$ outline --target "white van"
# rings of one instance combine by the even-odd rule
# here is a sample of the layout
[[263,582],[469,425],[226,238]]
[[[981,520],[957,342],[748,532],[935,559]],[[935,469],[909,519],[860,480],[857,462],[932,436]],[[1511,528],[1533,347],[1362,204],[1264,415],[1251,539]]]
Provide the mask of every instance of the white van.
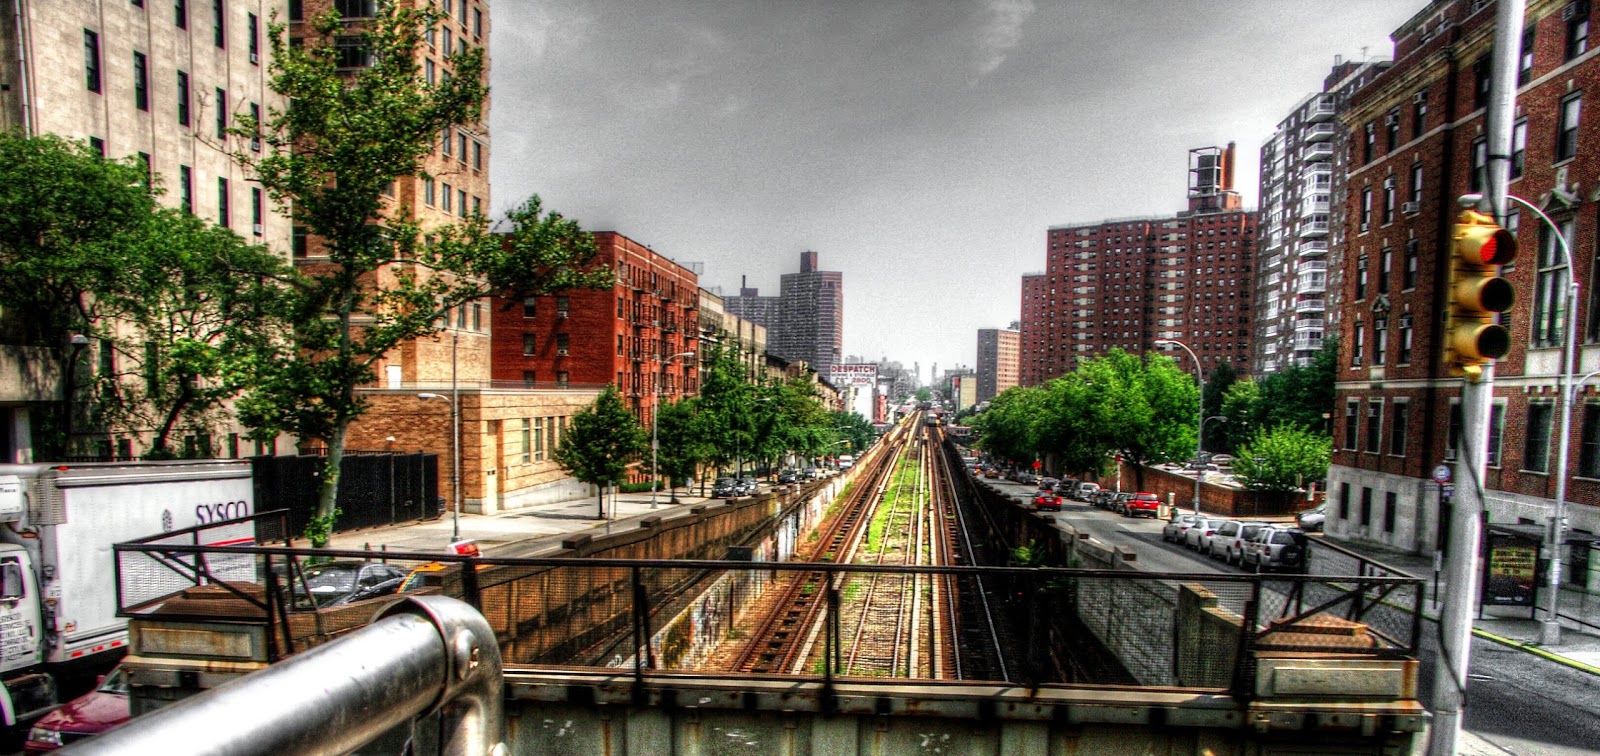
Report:
[[838,468],[841,470],[847,470],[853,467],[854,459],[853,455],[840,455],[838,459]]
[[1088,501],[1101,489],[1097,484],[1089,482],[1080,482],[1072,498],[1081,501]]

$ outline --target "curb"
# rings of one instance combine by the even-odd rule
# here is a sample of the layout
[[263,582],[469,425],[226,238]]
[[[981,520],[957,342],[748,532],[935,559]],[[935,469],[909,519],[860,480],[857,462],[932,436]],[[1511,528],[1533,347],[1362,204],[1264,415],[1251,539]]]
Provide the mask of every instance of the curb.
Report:
[[1600,676],[1600,668],[1546,650],[1538,646],[1508,638],[1474,627],[1472,631],[1473,635],[1511,648],[1521,650],[1572,669],[1594,675]]

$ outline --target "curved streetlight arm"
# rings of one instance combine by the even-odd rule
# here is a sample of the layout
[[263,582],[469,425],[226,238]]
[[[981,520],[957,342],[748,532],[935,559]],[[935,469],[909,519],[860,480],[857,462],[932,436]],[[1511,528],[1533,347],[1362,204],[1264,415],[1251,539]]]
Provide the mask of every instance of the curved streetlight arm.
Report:
[[[1204,426],[1207,421],[1204,417],[1204,396],[1205,384],[1203,368],[1195,352],[1184,342],[1174,339],[1156,339],[1153,344],[1169,344],[1178,346],[1188,353],[1195,364],[1196,375],[1199,392],[1197,414],[1197,434],[1195,460],[1197,466],[1203,453],[1203,446]],[[1200,515],[1201,484],[1204,470],[1196,470],[1193,499],[1194,513]]]

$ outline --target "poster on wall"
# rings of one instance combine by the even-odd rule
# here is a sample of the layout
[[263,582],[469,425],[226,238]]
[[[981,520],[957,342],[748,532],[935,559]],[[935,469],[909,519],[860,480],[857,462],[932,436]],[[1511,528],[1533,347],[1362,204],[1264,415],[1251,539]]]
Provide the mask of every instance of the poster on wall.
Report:
[[1482,603],[1487,606],[1534,607],[1538,577],[1538,543],[1524,537],[1512,534],[1489,532],[1487,536],[1487,554],[1483,584]]

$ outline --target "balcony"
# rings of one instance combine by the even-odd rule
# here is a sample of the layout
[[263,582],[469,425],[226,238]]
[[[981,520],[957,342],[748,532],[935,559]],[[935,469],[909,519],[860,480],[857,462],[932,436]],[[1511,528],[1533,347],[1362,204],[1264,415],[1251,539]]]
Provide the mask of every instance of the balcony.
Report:
[[1313,102],[1308,105],[1306,115],[1308,120],[1315,122],[1328,120],[1337,115],[1337,109],[1332,96],[1324,94],[1317,97]]
[[1316,142],[1306,146],[1302,151],[1301,158],[1303,162],[1309,162],[1331,160],[1333,156],[1333,145],[1326,142]]
[[1312,331],[1317,332],[1320,339],[1321,332],[1325,329],[1326,322],[1322,319],[1319,318],[1315,319],[1304,319],[1294,321],[1294,328],[1297,334]]
[[1320,122],[1312,125],[1304,132],[1303,137],[1304,141],[1309,142],[1318,142],[1330,139],[1335,135],[1338,129],[1337,124],[1329,122]]
[[1308,275],[1302,275],[1298,277],[1295,288],[1296,295],[1321,294],[1326,292],[1326,275],[1319,273],[1315,273]]
[[1316,351],[1323,348],[1324,342],[1321,332],[1314,333],[1316,334],[1309,333],[1301,334],[1297,334],[1294,339],[1294,349],[1297,351]]
[[1330,202],[1326,200],[1314,201],[1316,200],[1308,200],[1301,203],[1300,217],[1304,219],[1311,218],[1320,215],[1327,215],[1330,211]]
[[1326,312],[1327,306],[1326,300],[1320,299],[1304,299],[1295,302],[1294,311],[1300,313],[1314,312],[1319,313]]
[[1329,222],[1325,220],[1319,221],[1308,221],[1301,224],[1298,233],[1298,237],[1304,239],[1314,237],[1326,236],[1329,232],[1330,226]]
[[1317,257],[1325,256],[1329,250],[1329,243],[1325,240],[1308,240],[1300,243],[1297,251],[1300,258]]
[[1324,260],[1306,260],[1300,262],[1297,268],[1297,274],[1302,275],[1313,272],[1325,272],[1329,264]]

